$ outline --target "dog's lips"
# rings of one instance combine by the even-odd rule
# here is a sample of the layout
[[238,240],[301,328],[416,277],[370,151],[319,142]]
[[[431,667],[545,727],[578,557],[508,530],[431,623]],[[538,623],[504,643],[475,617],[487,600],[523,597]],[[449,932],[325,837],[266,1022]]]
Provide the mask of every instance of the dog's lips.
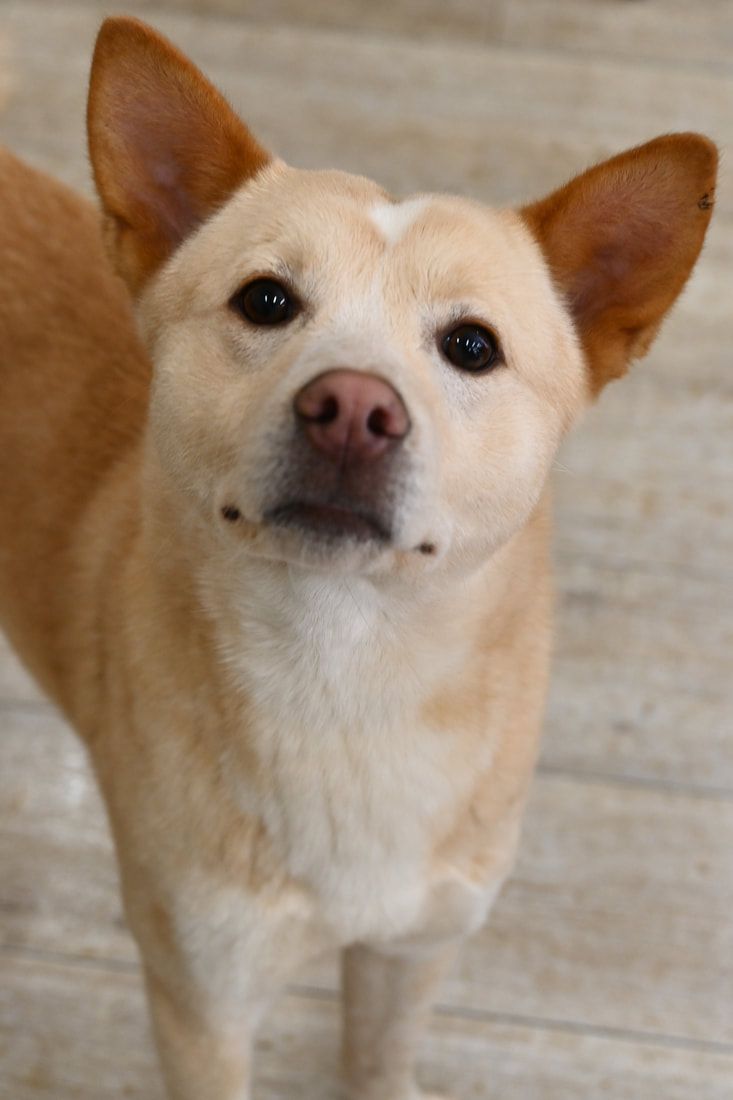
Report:
[[376,516],[344,506],[294,500],[278,505],[267,512],[264,517],[267,523],[277,527],[285,527],[301,531],[305,536],[331,541],[343,539],[361,543],[370,542],[385,543],[391,541],[391,533]]

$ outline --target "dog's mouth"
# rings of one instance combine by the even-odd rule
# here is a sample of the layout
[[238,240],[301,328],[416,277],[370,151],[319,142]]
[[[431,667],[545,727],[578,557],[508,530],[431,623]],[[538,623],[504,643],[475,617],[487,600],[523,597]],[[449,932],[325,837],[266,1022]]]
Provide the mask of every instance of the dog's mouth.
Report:
[[391,541],[391,532],[378,517],[363,511],[338,505],[315,503],[295,500],[278,505],[265,513],[264,520],[272,526],[290,528],[322,541],[334,542],[344,540],[361,543],[373,542],[386,543]]

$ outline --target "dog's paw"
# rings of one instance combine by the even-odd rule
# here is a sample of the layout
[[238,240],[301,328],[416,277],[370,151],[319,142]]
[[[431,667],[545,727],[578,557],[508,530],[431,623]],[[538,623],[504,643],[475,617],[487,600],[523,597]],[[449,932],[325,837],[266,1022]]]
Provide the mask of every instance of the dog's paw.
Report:
[[398,1094],[390,1090],[386,1090],[381,1086],[371,1086],[366,1091],[348,1092],[345,1100],[456,1100],[453,1096],[441,1092],[425,1091],[415,1085],[406,1093],[402,1092]]
[[349,1094],[349,1100],[455,1100],[455,1098],[444,1093],[426,1092],[416,1087],[406,1095],[402,1094],[398,1097],[391,1093],[387,1095],[381,1095],[378,1097],[376,1093],[372,1092],[357,1095]]

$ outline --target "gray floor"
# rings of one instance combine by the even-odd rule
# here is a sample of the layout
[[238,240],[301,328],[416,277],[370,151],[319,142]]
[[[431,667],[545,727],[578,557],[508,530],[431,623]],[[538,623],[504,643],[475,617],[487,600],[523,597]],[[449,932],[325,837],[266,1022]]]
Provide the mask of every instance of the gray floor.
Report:
[[[648,361],[608,392],[566,448],[557,467],[559,611],[556,667],[544,750],[518,868],[487,929],[470,945],[445,990],[424,1053],[425,1078],[467,1100],[723,1100],[733,1095],[733,287],[733,179],[725,162],[718,207],[700,268]],[[540,194],[589,162],[661,132],[694,127],[729,145],[733,131],[733,9],[728,0],[456,0],[207,2],[128,3],[173,36],[219,82],[269,145],[300,166],[333,165],[373,175],[393,190],[450,189],[499,203]],[[3,1100],[103,1100],[159,1097],[134,950],[122,923],[105,821],[79,746],[4,650],[0,650],[0,1093]],[[89,187],[82,135],[85,85],[93,36],[105,3],[1,0],[0,13],[0,140],[79,187]],[[327,1100],[336,1096],[334,966],[325,965],[282,1001],[260,1045],[257,1100]]]

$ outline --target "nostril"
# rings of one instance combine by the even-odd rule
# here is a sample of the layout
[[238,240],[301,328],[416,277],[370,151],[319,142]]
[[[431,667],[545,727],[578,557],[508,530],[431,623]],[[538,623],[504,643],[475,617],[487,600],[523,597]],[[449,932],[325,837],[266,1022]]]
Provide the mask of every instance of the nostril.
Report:
[[367,428],[374,436],[381,437],[391,436],[391,417],[389,412],[385,407],[378,406],[372,410],[367,419],[366,424]]
[[322,425],[329,425],[338,419],[340,412],[339,398],[333,393],[328,391],[324,393],[316,388],[308,388],[300,393],[295,402],[295,409],[298,417],[308,423]]
[[330,395],[325,397],[317,414],[309,418],[315,423],[324,424],[329,424],[333,422],[338,418],[339,412],[339,403],[335,396]]
[[393,440],[400,440],[409,432],[410,422],[402,402],[399,400],[375,405],[370,411],[365,422],[367,430],[373,437]]

